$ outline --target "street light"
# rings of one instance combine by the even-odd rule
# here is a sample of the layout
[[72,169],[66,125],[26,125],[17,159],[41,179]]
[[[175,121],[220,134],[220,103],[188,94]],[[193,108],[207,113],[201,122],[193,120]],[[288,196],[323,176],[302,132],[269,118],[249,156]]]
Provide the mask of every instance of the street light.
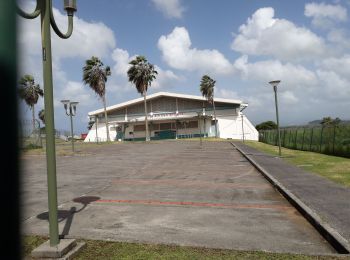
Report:
[[273,88],[275,97],[276,117],[277,125],[278,135],[279,151],[279,156],[281,156],[281,141],[280,132],[279,119],[278,110],[277,93],[277,86],[279,85],[280,81],[281,80],[277,80],[273,81],[270,81],[269,84],[274,87]]
[[56,34],[61,38],[66,39],[71,36],[73,29],[73,15],[76,10],[76,0],[64,0],[64,9],[66,10],[68,18],[68,30],[64,35],[59,29],[54,18],[52,4],[52,0],[37,0],[35,11],[29,14],[18,8],[18,14],[27,19],[33,19],[41,15],[41,26],[42,48],[43,75],[44,85],[44,97],[46,120],[46,149],[47,171],[48,193],[49,221],[50,247],[52,247],[59,244],[58,226],[57,207],[57,191],[56,168],[55,140],[54,123],[53,93],[52,70],[51,38],[51,25]]
[[74,154],[74,138],[73,127],[73,123],[72,116],[75,116],[76,114],[76,107],[79,102],[72,102],[69,100],[62,100],[61,102],[63,103],[65,111],[67,116],[70,116],[71,130],[71,135],[72,151]]
[[198,118],[198,124],[199,122],[198,126],[199,124],[200,136],[200,146],[202,146],[202,134],[201,123],[201,119],[203,116],[203,111],[201,112],[197,112]]
[[241,118],[242,122],[241,127],[242,125],[242,139],[243,143],[245,142],[244,131],[244,119],[243,110],[248,106],[246,105],[242,105],[241,103],[240,108]]

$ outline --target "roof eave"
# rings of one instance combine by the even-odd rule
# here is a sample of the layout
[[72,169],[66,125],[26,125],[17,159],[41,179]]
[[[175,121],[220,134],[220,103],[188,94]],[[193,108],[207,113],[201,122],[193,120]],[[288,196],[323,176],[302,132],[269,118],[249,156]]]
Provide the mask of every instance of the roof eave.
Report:
[[[146,97],[146,100],[150,100],[159,97],[163,96],[174,97],[178,98],[191,99],[203,101],[207,101],[204,97],[192,95],[166,92],[157,92]],[[145,99],[142,97],[134,99],[115,105],[107,107],[106,110],[108,112],[112,110],[119,109],[142,102]],[[239,105],[243,104],[241,100],[237,100],[220,98],[214,98],[214,102],[218,102],[235,104],[239,104]],[[93,116],[104,112],[104,109],[97,109],[99,110],[95,110],[88,113],[89,116]]]

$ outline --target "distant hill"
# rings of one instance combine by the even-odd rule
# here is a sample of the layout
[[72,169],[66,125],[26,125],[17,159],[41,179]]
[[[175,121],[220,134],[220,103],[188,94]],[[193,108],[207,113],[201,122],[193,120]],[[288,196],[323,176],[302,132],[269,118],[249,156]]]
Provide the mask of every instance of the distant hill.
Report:
[[[308,126],[313,126],[320,125],[322,121],[323,120],[314,120],[307,123]],[[350,124],[350,120],[341,120],[341,124]]]
[[318,125],[323,121],[321,120],[314,120],[307,123],[309,125]]

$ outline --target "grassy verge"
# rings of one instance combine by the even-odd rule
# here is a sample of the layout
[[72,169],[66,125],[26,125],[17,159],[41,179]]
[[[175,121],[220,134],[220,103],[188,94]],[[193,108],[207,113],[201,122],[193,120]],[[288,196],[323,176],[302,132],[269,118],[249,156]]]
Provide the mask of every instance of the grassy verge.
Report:
[[[208,142],[206,141],[210,142],[213,141],[217,142],[218,141],[223,142],[221,141],[226,142],[229,140],[220,138],[212,137],[206,137],[204,138],[203,136],[202,141],[204,142]],[[185,141],[198,141],[199,143],[200,139],[199,137],[194,137],[196,138],[186,138],[178,139],[176,140]]]
[[38,236],[25,236],[23,240],[23,244],[24,248],[23,253],[25,256],[30,256],[31,252],[37,247],[46,241],[47,241],[47,239],[46,237]]
[[[70,156],[74,154],[83,155],[86,153],[89,148],[99,147],[100,148],[104,146],[122,144],[120,143],[128,144],[132,144],[136,143],[138,144],[142,143],[147,144],[156,144],[165,140],[153,140],[149,142],[141,141],[134,141],[116,142],[118,141],[108,142],[92,143],[85,143],[82,141],[76,141],[74,144],[75,149],[75,153],[72,152],[71,143],[70,141],[64,141],[56,138],[56,155],[61,156]],[[46,155],[45,144],[45,140],[43,140],[43,147],[38,147],[34,145],[30,145],[26,148],[22,149],[22,155]],[[222,139],[213,137],[207,138],[202,138],[203,142],[209,141],[227,141],[226,139]],[[177,139],[183,141],[193,141],[200,142],[200,138]]]
[[[325,177],[337,183],[350,187],[350,159],[341,157],[332,156],[311,152],[302,151],[282,148],[282,153],[283,159],[290,163],[295,165],[309,172],[315,173]],[[259,142],[251,141],[247,141],[246,144],[261,151],[274,155],[278,155],[278,148],[279,147]]]
[[[109,145],[118,144],[118,142],[105,142],[97,144],[98,143],[85,143],[82,141],[76,141],[74,144],[75,153],[73,154],[83,154],[85,153],[87,148],[99,147]],[[61,140],[56,140],[56,155],[61,156],[66,156],[73,155],[71,144],[70,140],[66,142]],[[23,149],[22,151],[22,155],[46,155],[45,142],[43,142],[43,148],[29,149]]]
[[[87,247],[78,255],[73,259],[83,259],[81,260],[96,259],[189,259],[240,259],[284,259],[307,260],[316,259],[320,260],[327,259],[345,259],[344,257],[328,256],[311,256],[292,254],[271,253],[260,251],[245,251],[229,250],[213,249],[189,247],[164,245],[155,245],[120,242],[95,241],[88,240],[83,240],[87,243]],[[41,243],[45,241],[43,237],[27,236],[24,243],[26,256],[30,255],[31,250],[35,248],[34,243],[37,247]]]

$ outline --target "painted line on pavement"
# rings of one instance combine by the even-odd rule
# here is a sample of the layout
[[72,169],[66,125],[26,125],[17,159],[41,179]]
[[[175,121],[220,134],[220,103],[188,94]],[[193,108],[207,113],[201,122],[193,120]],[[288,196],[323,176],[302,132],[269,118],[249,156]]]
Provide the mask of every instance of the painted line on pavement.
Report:
[[195,202],[183,201],[168,201],[146,200],[125,200],[105,199],[101,199],[94,202],[95,203],[109,203],[126,204],[130,204],[153,205],[162,205],[185,206],[204,207],[225,208],[248,209],[270,209],[283,210],[292,209],[295,207],[289,206],[269,204],[236,204],[214,203]]
[[[175,186],[194,187],[201,187],[224,188],[238,188],[247,189],[251,188],[256,189],[263,189],[270,188],[270,184],[248,183],[233,183],[227,182],[225,183],[205,181],[198,181],[184,180],[186,179],[181,180],[165,179],[161,180],[143,179],[121,179],[117,180],[113,180],[111,184],[118,185],[171,185]],[[242,177],[248,174],[246,173],[238,176],[232,177],[229,179],[234,179]]]

